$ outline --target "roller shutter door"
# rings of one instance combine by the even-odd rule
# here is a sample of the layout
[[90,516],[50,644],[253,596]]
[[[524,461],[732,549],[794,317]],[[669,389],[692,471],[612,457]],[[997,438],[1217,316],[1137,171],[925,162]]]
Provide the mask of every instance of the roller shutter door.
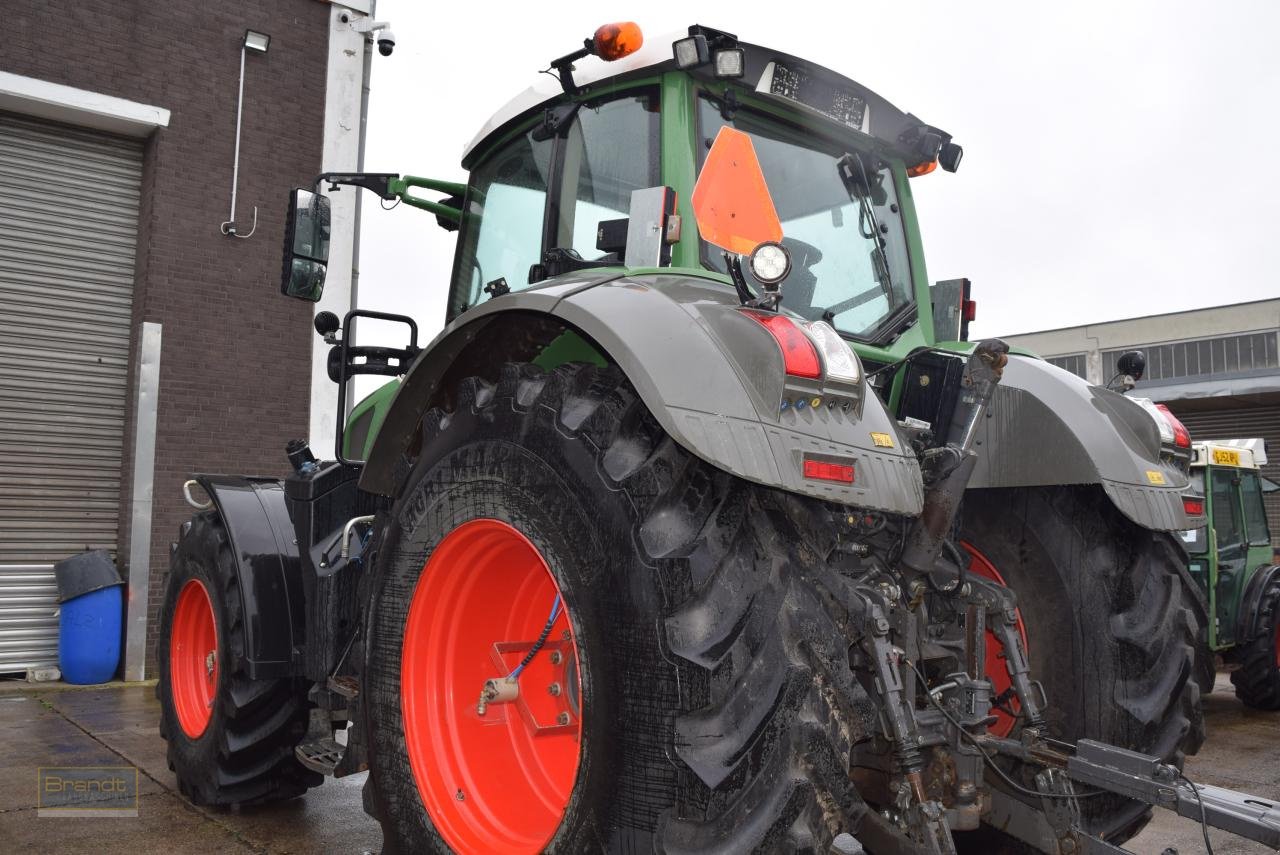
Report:
[[0,673],[57,662],[57,625],[52,562],[90,547],[117,550],[134,268],[142,162],[142,142],[0,113],[0,606]]
[[[1222,410],[1179,413],[1175,401],[1168,405],[1188,429],[1194,440],[1205,440],[1262,437],[1266,442],[1268,464],[1262,468],[1262,474],[1273,482],[1280,483],[1280,406],[1263,406]],[[1280,491],[1266,494],[1265,504],[1273,547],[1280,547]]]

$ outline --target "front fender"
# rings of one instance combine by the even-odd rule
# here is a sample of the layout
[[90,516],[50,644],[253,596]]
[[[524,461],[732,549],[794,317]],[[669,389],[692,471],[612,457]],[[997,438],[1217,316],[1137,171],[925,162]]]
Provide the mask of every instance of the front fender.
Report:
[[1188,487],[1188,478],[1177,468],[1160,461],[1160,439],[1157,427],[1144,409],[1123,396],[1092,384],[1041,359],[1012,355],[988,412],[977,434],[979,459],[970,487],[1007,487],[1099,483],[1123,514],[1143,527],[1158,530],[1183,530],[1204,522],[1185,515],[1181,495]]
[[250,679],[286,677],[294,673],[295,642],[302,642],[304,622],[301,565],[293,527],[286,504],[283,483],[277,479],[224,475],[196,475],[195,479],[212,499],[224,524],[235,560],[245,639],[245,665]]
[[[413,439],[425,409],[434,405],[452,363],[488,346],[496,322],[505,314],[522,312],[532,325],[552,319],[563,328],[577,332],[623,371],[661,427],[683,448],[709,463],[746,480],[834,502],[910,515],[919,514],[924,499],[917,460],[898,436],[894,422],[866,383],[856,386],[804,384],[805,408],[780,410],[780,399],[798,395],[796,385],[786,381],[780,349],[765,329],[739,312],[735,294],[720,281],[666,273],[631,276],[564,278],[547,287],[506,295],[473,309],[447,327],[416,361],[391,407],[362,477],[361,488],[389,496],[395,489],[395,466]],[[855,474],[853,485],[807,479],[802,474],[805,453],[853,461]],[[857,402],[848,409],[827,406],[832,400]],[[807,405],[811,397],[821,401],[817,409]]]

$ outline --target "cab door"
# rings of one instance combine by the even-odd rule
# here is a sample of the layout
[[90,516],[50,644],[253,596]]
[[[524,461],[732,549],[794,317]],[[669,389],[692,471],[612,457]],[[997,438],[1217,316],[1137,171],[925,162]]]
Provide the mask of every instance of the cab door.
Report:
[[1208,492],[1212,524],[1213,548],[1218,561],[1211,563],[1209,591],[1210,610],[1214,618],[1210,631],[1211,646],[1215,648],[1231,645],[1237,641],[1235,627],[1239,592],[1246,578],[1248,549],[1240,496],[1240,482],[1238,470],[1212,466],[1208,471]]

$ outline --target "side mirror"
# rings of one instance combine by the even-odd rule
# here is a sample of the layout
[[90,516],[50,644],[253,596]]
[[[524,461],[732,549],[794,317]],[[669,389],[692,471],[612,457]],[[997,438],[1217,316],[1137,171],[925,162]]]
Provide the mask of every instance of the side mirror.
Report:
[[285,231],[281,294],[316,303],[322,296],[329,252],[331,203],[328,197],[303,189],[296,189],[291,196]]

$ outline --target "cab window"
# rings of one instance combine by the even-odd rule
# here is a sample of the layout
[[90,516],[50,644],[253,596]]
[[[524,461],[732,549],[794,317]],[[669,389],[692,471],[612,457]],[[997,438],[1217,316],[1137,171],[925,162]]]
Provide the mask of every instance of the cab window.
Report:
[[1219,549],[1241,544],[1244,538],[1240,521],[1235,484],[1235,472],[1215,468],[1211,473],[1210,480],[1212,495],[1212,507],[1213,523]]
[[553,152],[552,142],[534,140],[530,134],[523,134],[483,161],[471,173],[466,210],[459,239],[458,260],[450,309],[450,317],[489,297],[483,287],[501,277],[513,291],[527,286],[530,266],[540,261],[542,253],[543,223]]
[[659,148],[659,114],[656,94],[645,93],[617,98],[602,103],[583,105],[562,143],[562,180],[553,241],[555,246],[574,250],[586,260],[600,260],[606,254],[597,248],[597,235],[601,222],[628,218],[632,191],[660,185]]
[[471,173],[449,309],[449,319],[492,296],[484,287],[501,277],[512,292],[529,287],[530,267],[543,261],[544,250],[553,247],[575,250],[585,261],[622,261],[597,249],[597,232],[602,221],[627,218],[632,191],[660,185],[658,92],[646,90],[629,92],[581,105],[570,124],[558,137],[536,141],[531,131],[514,139],[479,163]]
[[1270,545],[1270,536],[1264,507],[1260,476],[1255,472],[1245,472],[1240,475],[1240,488],[1246,529],[1248,540],[1251,545]]

